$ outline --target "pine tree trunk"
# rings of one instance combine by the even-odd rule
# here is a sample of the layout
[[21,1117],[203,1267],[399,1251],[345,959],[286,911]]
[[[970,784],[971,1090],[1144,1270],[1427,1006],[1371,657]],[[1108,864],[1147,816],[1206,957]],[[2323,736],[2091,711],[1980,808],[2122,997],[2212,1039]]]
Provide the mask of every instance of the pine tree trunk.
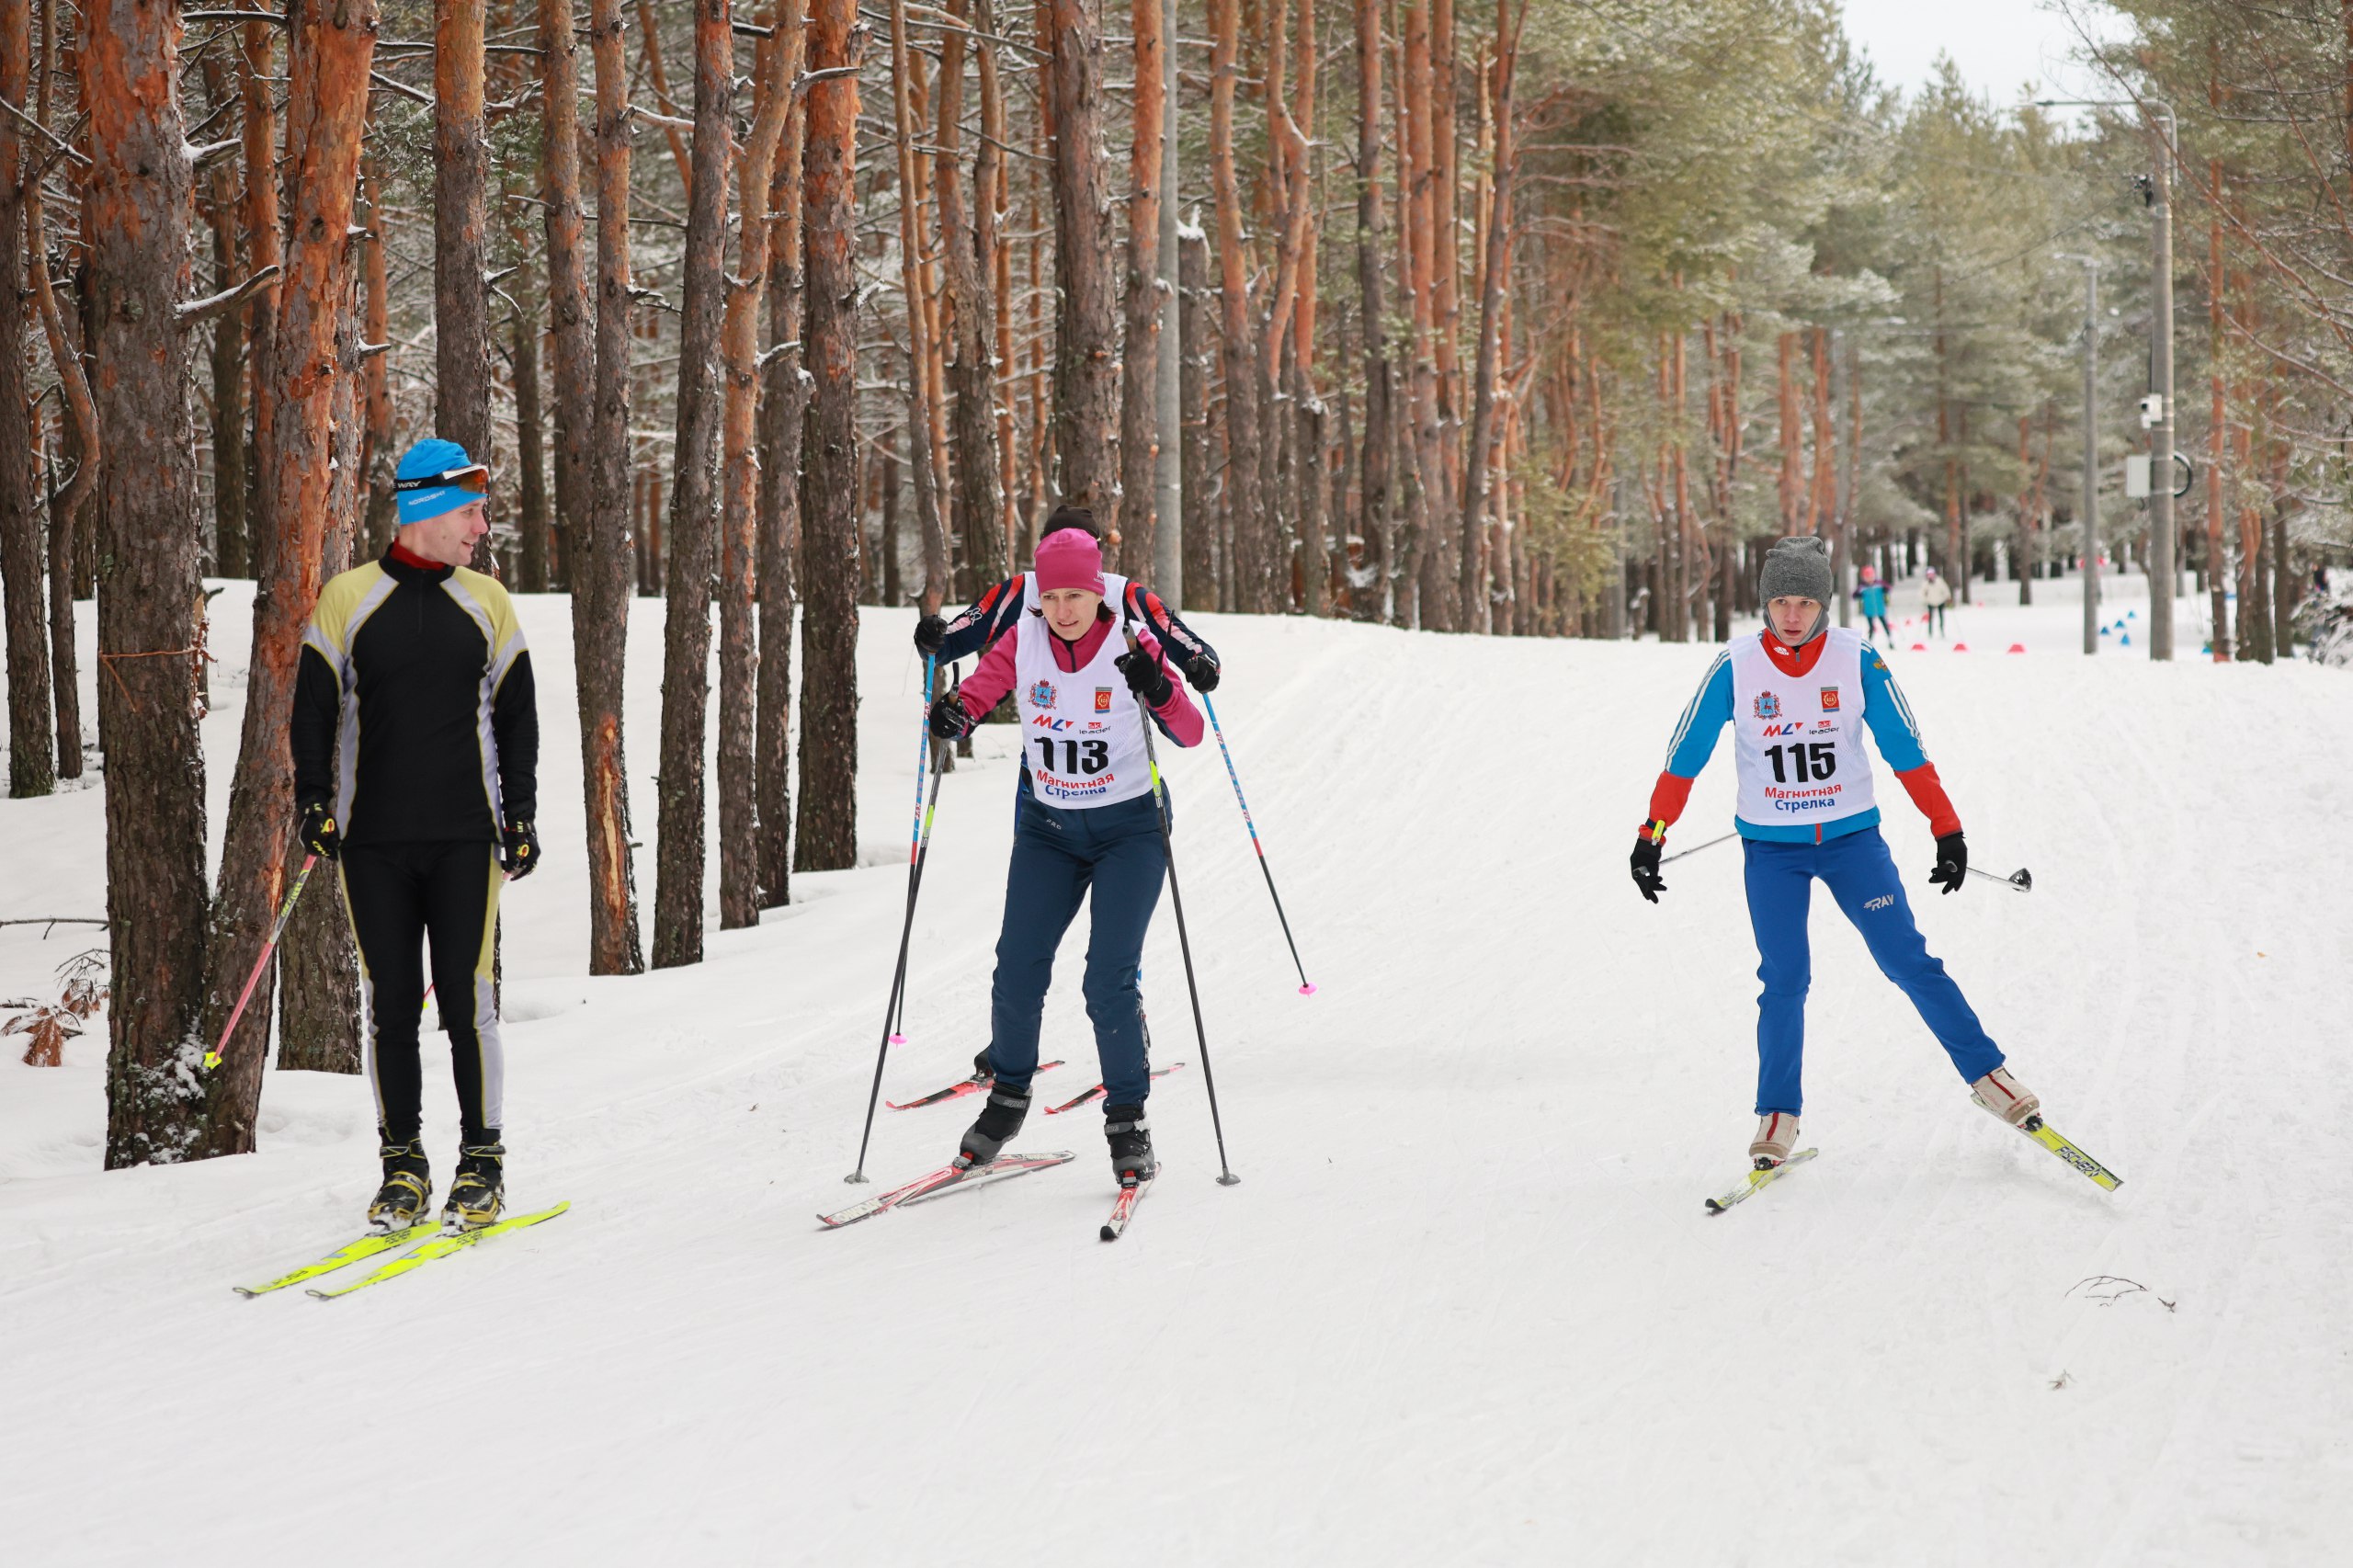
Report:
[[593,0],[590,40],[595,62],[597,210],[594,396],[587,436],[588,517],[575,534],[573,610],[576,682],[582,737],[591,924],[590,973],[633,974],[642,970],[632,859],[623,728],[623,676],[633,572],[633,486],[629,433],[632,300],[628,229],[631,136],[627,65],[620,0]]
[[1115,489],[1120,482],[1111,449],[1119,392],[1116,355],[1118,339],[1111,278],[1110,212],[1102,184],[1104,156],[1101,121],[1100,28],[1086,0],[1046,0],[1051,28],[1046,87],[1053,118],[1051,164],[1055,214],[1055,273],[1061,299],[1057,319],[1053,395],[1055,439],[1061,465],[1059,494],[1068,504],[1090,508],[1103,526],[1116,517]]
[[1379,619],[1392,624],[1397,621],[1396,547],[1392,491],[1395,462],[1392,369],[1389,356],[1383,255],[1384,208],[1379,175],[1382,144],[1381,9],[1376,0],[1356,0],[1358,78],[1357,265],[1364,354],[1365,409],[1358,529],[1374,571]]
[[515,236],[519,261],[510,291],[522,306],[511,322],[511,358],[517,424],[517,463],[519,471],[517,517],[520,549],[515,588],[523,593],[546,593],[550,585],[551,531],[544,454],[544,432],[539,354],[541,334],[531,253],[519,222]]
[[790,15],[756,47],[754,70],[755,91],[750,130],[739,163],[739,266],[726,301],[722,348],[725,389],[720,566],[721,649],[717,780],[721,870],[720,906],[722,929],[756,926],[765,901],[760,883],[761,836],[756,801],[756,703],[762,652],[757,641],[756,594],[760,540],[756,419],[759,401],[758,324],[768,275],[771,230],[768,210],[776,154],[800,62],[802,30],[797,15]]
[[[944,35],[939,75],[935,190],[944,267],[950,358],[946,372],[953,401],[955,473],[953,491],[961,510],[962,557],[977,590],[1011,574],[1000,472],[990,335],[995,313],[990,287],[994,247],[995,149],[983,136],[972,185],[981,223],[967,210],[960,164],[966,34],[951,31]],[[957,0],[952,12],[961,19],[965,0]]]
[[1223,427],[1227,448],[1223,494],[1235,547],[1231,569],[1236,585],[1235,608],[1256,614],[1275,608],[1272,522],[1262,501],[1259,421],[1256,393],[1257,369],[1250,315],[1242,227],[1241,195],[1234,164],[1233,100],[1238,61],[1240,0],[1211,0],[1211,19],[1213,37],[1211,137],[1211,175],[1216,215],[1225,403]]
[[89,280],[100,438],[142,460],[105,464],[98,479],[100,547],[107,562],[98,600],[99,716],[106,758],[107,890],[110,971],[107,1167],[187,1158],[201,1132],[198,1068],[206,917],[204,764],[193,699],[192,612],[199,595],[193,439],[185,399],[191,350],[171,311],[192,291],[188,236],[192,176],[178,92],[177,8],[132,0],[97,0],[83,15],[104,45],[82,60],[81,92],[90,112],[87,223],[92,243]]
[[1468,632],[1489,630],[1489,598],[1483,540],[1488,522],[1502,313],[1511,241],[1511,201],[1515,153],[1512,124],[1517,33],[1508,0],[1498,0],[1497,41],[1494,92],[1493,192],[1482,262],[1480,339],[1475,360],[1472,415],[1467,455],[1461,570],[1459,579],[1461,628]]
[[[389,370],[389,282],[383,229],[391,219],[381,204],[381,182],[373,162],[363,151],[361,196],[369,234],[360,239],[365,320],[363,337],[369,349],[363,361],[364,471],[367,489],[364,515],[355,544],[356,555],[381,557],[389,546],[396,521],[394,483],[398,454],[393,449],[394,428]],[[560,411],[568,370],[560,354],[556,366]]]
[[[856,800],[858,471],[855,422],[857,326],[854,309],[858,287],[851,250],[856,216],[854,183],[858,94],[856,75],[845,74],[816,80],[806,90],[804,361],[810,377],[812,407],[803,539],[804,617],[800,813],[796,827],[796,867],[801,870],[842,869],[857,863]],[[864,36],[856,27],[856,0],[817,0],[811,11],[808,73],[845,72],[857,64]]]
[[1163,82],[1163,0],[1132,0],[1134,91],[1124,306],[1118,534],[1121,542],[1116,562],[1130,575],[1142,581],[1151,578],[1156,521],[1154,487],[1160,432],[1158,405],[1161,297],[1158,285],[1165,95]]
[[1180,231],[1178,287],[1181,300],[1178,434],[1181,465],[1183,609],[1214,608],[1218,600],[1216,566],[1211,546],[1216,532],[1211,483],[1208,392],[1211,326],[1207,301],[1209,267],[1207,238],[1197,227]]
[[922,197],[915,150],[916,131],[904,0],[892,0],[892,75],[902,290],[909,361],[904,385],[908,443],[915,504],[923,545],[924,580],[920,607],[925,614],[937,613],[950,588],[949,550],[940,511],[939,478],[932,441],[931,362],[934,347],[924,305]]
[[[33,427],[26,388],[27,348],[23,301],[27,234],[21,179],[29,159],[16,114],[0,115],[0,596],[6,599],[6,642],[10,751],[9,795],[16,798],[48,795],[55,779],[40,519],[34,502]],[[27,0],[0,0],[0,100],[20,114],[29,107],[30,13]]]
[[583,217],[581,200],[578,41],[571,0],[538,0],[543,114],[540,140],[540,196],[543,205],[553,393],[553,540],[563,587],[580,594],[578,537],[585,532],[592,500],[588,452],[595,371],[588,290],[583,266]]
[[716,562],[717,466],[722,414],[716,368],[726,289],[723,267],[733,94],[732,0],[695,0],[695,104],[691,191],[685,238],[675,471],[671,499],[657,830],[659,849],[653,962],[654,969],[700,962],[703,953],[706,803],[705,744],[709,709],[710,614]]
[[[493,456],[485,220],[488,151],[484,134],[484,0],[438,0],[436,9],[434,144],[434,264],[436,370],[435,434],[462,446],[473,462],[489,464]],[[489,533],[476,545],[474,569],[496,574]]]
[[[260,512],[272,525],[261,546],[243,733],[206,951],[203,1037],[218,1040],[285,889],[294,779],[287,739],[301,641],[320,588],[335,476],[334,415],[338,389],[351,371],[338,340],[353,305],[356,256],[349,242],[377,19],[371,0],[344,8],[305,7],[291,26],[288,50],[288,187],[294,207],[272,338],[273,387],[262,404],[267,416],[256,432],[256,471],[268,493]],[[269,1012],[266,1006],[250,1009],[210,1078],[206,1154],[248,1153],[254,1146]]]
[[[242,205],[246,275],[256,276],[283,263],[278,110],[271,78],[277,74],[273,55],[278,29],[271,24],[248,19],[242,28],[240,63],[244,187]],[[259,579],[267,571],[267,551],[272,526],[267,511],[270,488],[258,468],[258,433],[268,415],[267,400],[277,381],[272,358],[279,288],[270,284],[238,308],[246,312],[248,332],[247,365],[255,482],[248,493],[241,575]]]
[[[222,311],[212,322],[210,364],[215,576],[246,576],[246,456],[243,386],[244,332],[243,310]],[[211,292],[231,289],[242,280],[238,239],[235,167],[225,157],[211,164],[205,191],[214,264]],[[232,102],[233,85],[221,51],[208,51],[200,63],[208,99],[216,113]]]
[[[766,908],[789,903],[792,833],[790,777],[797,556],[800,543],[801,468],[807,396],[800,355],[782,347],[796,342],[801,316],[801,184],[805,119],[802,97],[792,92],[769,200],[774,220],[767,291],[769,348],[759,415],[760,473],[759,648],[756,778],[760,889]],[[805,57],[806,25],[802,0],[787,0],[782,21],[794,22],[793,79]]]

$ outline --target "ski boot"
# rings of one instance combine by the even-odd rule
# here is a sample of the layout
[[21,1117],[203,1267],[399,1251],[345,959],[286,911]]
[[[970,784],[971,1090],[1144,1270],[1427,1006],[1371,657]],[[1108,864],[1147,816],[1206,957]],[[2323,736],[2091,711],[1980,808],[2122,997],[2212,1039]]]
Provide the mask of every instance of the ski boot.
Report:
[[468,1142],[461,1145],[460,1157],[442,1214],[445,1231],[459,1232],[478,1229],[495,1221],[503,1207],[503,1146],[494,1134],[483,1142]]
[[1105,1107],[1105,1130],[1115,1176],[1123,1187],[1132,1180],[1148,1179],[1157,1168],[1148,1123],[1143,1106],[1130,1104]]
[[1793,1149],[1799,1134],[1799,1118],[1792,1113],[1772,1112],[1760,1116],[1757,1131],[1748,1150],[1754,1168],[1761,1170],[1772,1168],[1787,1162]]
[[395,1144],[380,1131],[384,1182],[367,1210],[369,1224],[381,1231],[399,1231],[420,1222],[429,1203],[432,1188],[428,1165],[420,1138]]
[[2006,1068],[1998,1068],[1971,1084],[1972,1096],[1976,1103],[2008,1124],[2032,1132],[2039,1124],[2040,1099],[2031,1092],[2017,1083]]
[[1021,1130],[1032,1099],[1027,1089],[1017,1093],[992,1086],[979,1117],[962,1137],[956,1164],[964,1169],[989,1165],[996,1159],[1006,1144]]

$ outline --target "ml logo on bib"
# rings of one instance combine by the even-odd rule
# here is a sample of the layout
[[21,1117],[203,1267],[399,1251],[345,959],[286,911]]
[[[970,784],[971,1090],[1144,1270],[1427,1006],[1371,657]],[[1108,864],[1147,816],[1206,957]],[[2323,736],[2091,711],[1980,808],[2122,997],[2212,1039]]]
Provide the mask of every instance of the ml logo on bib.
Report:
[[1029,694],[1029,699],[1032,706],[1043,709],[1051,709],[1055,706],[1056,693],[1054,686],[1051,682],[1041,679],[1033,683]]
[[1768,721],[1778,719],[1780,714],[1780,701],[1777,695],[1769,691],[1762,691],[1755,699],[1755,713],[1756,718]]

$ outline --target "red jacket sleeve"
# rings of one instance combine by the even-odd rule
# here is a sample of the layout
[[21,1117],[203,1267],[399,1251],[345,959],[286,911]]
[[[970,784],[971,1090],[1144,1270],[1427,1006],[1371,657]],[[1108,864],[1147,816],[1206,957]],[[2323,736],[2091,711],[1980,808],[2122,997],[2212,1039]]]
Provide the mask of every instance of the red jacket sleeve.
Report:
[[1928,820],[1932,834],[1939,837],[1961,832],[1961,826],[1956,812],[1942,787],[1934,763],[1925,763],[1919,767],[1896,775],[1919,810]]
[[962,682],[960,695],[968,712],[976,720],[987,714],[1013,688],[1017,676],[1015,654],[1018,638],[1014,636],[1000,636],[983,653],[973,674]]
[[1677,821],[1686,806],[1694,779],[1678,776],[1670,771],[1662,771],[1655,784],[1649,804],[1647,817],[1638,832],[1643,838],[1664,837],[1664,828]]

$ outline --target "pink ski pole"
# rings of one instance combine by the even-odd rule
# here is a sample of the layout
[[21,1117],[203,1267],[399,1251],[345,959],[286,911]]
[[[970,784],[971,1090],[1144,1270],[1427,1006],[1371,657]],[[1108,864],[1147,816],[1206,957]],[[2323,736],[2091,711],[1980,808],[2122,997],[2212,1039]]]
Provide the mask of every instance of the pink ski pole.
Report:
[[231,1014],[219,1042],[202,1060],[202,1066],[207,1072],[218,1066],[264,969],[277,946],[297,901],[319,857],[315,851],[307,856],[275,920],[261,953]]

